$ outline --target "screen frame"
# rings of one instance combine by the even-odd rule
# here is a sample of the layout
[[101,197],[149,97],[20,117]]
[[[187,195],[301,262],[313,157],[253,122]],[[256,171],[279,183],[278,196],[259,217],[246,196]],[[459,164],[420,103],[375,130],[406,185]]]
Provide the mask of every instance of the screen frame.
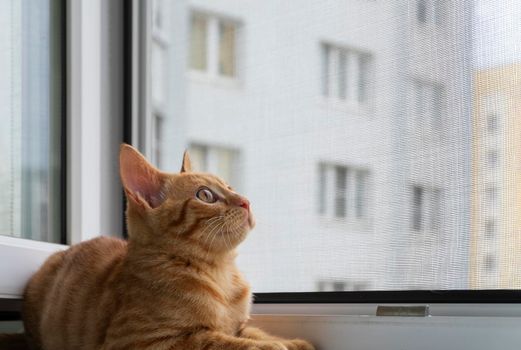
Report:
[[[253,292],[253,304],[380,304],[385,303],[394,304],[413,303],[428,304],[432,303],[455,304],[516,304],[521,303],[521,290],[489,289],[485,290],[380,290],[358,291],[318,292]],[[127,43],[125,67],[126,82],[125,99],[125,105],[127,109],[124,119],[125,142],[131,143],[138,147],[146,154],[148,149],[142,145],[146,144],[138,128],[146,125],[146,121],[141,120],[145,114],[141,114],[136,118],[137,113],[146,110],[146,98],[142,97],[148,87],[141,83],[139,91],[135,87],[143,78],[148,70],[145,52],[148,46],[147,39],[151,36],[147,32],[151,30],[147,18],[151,10],[151,1],[141,0],[133,0],[126,4],[125,19],[124,42]],[[130,53],[141,52],[137,57]]]

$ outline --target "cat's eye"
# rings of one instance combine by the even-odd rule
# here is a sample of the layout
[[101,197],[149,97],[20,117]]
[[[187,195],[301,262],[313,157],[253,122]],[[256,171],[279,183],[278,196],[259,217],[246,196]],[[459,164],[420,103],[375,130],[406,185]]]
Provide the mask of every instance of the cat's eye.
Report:
[[215,203],[217,200],[217,196],[209,189],[205,187],[203,187],[198,190],[196,194],[196,197],[202,201],[208,203]]

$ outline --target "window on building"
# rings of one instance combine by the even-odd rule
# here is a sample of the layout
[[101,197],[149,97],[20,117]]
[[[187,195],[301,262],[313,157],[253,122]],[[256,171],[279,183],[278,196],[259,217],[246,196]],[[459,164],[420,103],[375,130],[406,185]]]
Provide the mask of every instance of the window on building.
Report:
[[317,290],[320,291],[343,291],[345,290],[346,282],[342,281],[318,281],[317,286]]
[[488,114],[486,119],[487,125],[487,130],[489,134],[494,134],[497,132],[498,128],[498,115],[494,113],[489,113],[491,114]]
[[199,172],[207,172],[216,174],[221,177],[236,189],[240,189],[239,166],[239,153],[237,150],[224,147],[205,145],[197,143],[193,143],[188,147],[193,169]]
[[341,218],[346,216],[346,204],[347,200],[346,196],[347,192],[347,167],[337,166],[335,169],[335,185],[334,189],[335,201],[335,217]]
[[344,291],[358,291],[367,290],[369,286],[367,282],[363,281],[339,280],[319,280],[317,284],[317,290],[322,292],[333,291],[337,292]]
[[429,0],[417,0],[417,18],[418,22],[422,23],[426,23],[427,22],[428,14],[428,6]]
[[163,165],[161,161],[162,159],[164,131],[164,120],[163,116],[159,113],[155,113],[152,119],[152,125],[151,129],[153,133],[152,138],[152,157],[151,161],[158,167],[162,167]]
[[491,169],[495,169],[498,165],[498,151],[496,150],[489,150],[487,153],[487,164],[490,170]]
[[219,74],[226,76],[231,77],[235,76],[236,66],[236,26],[234,23],[219,21]]
[[322,93],[325,97],[340,101],[363,104],[368,101],[368,89],[370,81],[371,59],[371,55],[359,51],[340,47],[328,44],[323,44],[321,48],[322,52]]
[[498,188],[494,185],[488,185],[485,191],[485,196],[487,203],[487,204],[493,211],[496,206],[497,206],[498,202]]
[[341,49],[338,53],[338,68],[337,66],[338,74],[338,84],[337,88],[338,92],[338,98],[345,100],[347,97],[347,85],[348,83],[347,79],[348,69],[347,52]]
[[192,13],[191,19],[190,32],[190,46],[189,65],[192,70],[203,72],[209,76],[233,78],[237,77],[238,32],[238,24],[236,22],[210,15],[198,13]]
[[168,91],[167,86],[168,81],[166,76],[168,69],[167,65],[168,55],[168,45],[158,37],[155,37],[155,39],[152,43],[151,54],[151,78],[152,76],[151,85],[151,102],[154,108],[164,108],[168,97],[166,92]]
[[318,197],[319,209],[318,207],[319,214],[324,215],[326,214],[327,208],[327,194],[326,196],[327,190],[327,166],[323,164],[319,164],[319,178]]
[[412,225],[414,230],[418,231],[422,230],[424,219],[425,194],[423,188],[419,186],[413,186],[413,212]]
[[444,10],[444,0],[417,0],[416,5],[416,16],[417,22],[424,25],[427,24],[440,24]]
[[355,219],[365,219],[369,217],[368,208],[368,182],[369,172],[366,170],[337,165],[327,164],[319,164],[319,213],[329,217]]
[[494,255],[490,254],[486,255],[483,262],[484,270],[489,273],[495,270],[496,266],[496,259]]
[[436,188],[416,185],[412,187],[412,215],[411,222],[413,231],[434,231],[439,230],[440,225],[442,205],[441,200],[441,191]]
[[[330,90],[331,80],[331,76],[332,72],[330,72],[330,62],[332,61],[331,48],[329,45],[323,45],[321,53],[322,55],[321,59],[322,67],[321,71],[322,91],[323,96],[330,96],[332,92]],[[343,76],[341,80],[346,80]]]
[[358,218],[364,218],[368,216],[367,209],[368,204],[367,201],[368,195],[367,191],[368,183],[368,172],[364,170],[357,170],[355,173],[355,216]]
[[358,94],[357,98],[359,103],[364,103],[368,100],[369,86],[369,81],[370,75],[369,75],[371,67],[370,66],[370,62],[371,60],[369,55],[365,54],[358,55],[358,84],[357,88],[358,90]]
[[0,2],[0,21],[2,28],[0,35],[0,64],[2,71],[0,82],[0,189],[0,235],[52,242],[60,242],[64,228],[61,224],[65,206],[63,168],[63,128],[64,114],[63,105],[65,90],[63,84],[63,35],[62,20],[65,15],[62,2],[45,0],[29,2],[25,1],[7,0]]
[[345,288],[346,283],[345,282],[341,282],[335,281],[337,282],[332,282],[333,291],[344,291],[346,287]]
[[490,219],[486,221],[485,226],[485,234],[487,238],[492,238],[496,236],[497,226],[496,221],[492,219]]
[[190,55],[189,59],[190,67],[194,70],[204,71],[207,70],[207,60],[208,56],[207,52],[208,48],[208,39],[207,35],[208,29],[208,23],[207,18],[200,15],[194,14],[191,19],[190,36]]
[[154,0],[151,2],[152,18],[150,52],[150,102],[151,117],[146,129],[148,143],[150,150],[150,159],[156,166],[160,167],[165,166],[163,142],[165,131],[165,112],[168,106],[169,94],[168,80],[169,68],[170,41],[168,35],[170,20],[170,2],[166,0]]
[[153,35],[163,37],[161,38],[166,38],[168,30],[169,13],[168,8],[168,0],[152,0],[152,31]]
[[424,129],[436,132],[440,132],[443,127],[442,115],[443,109],[443,89],[440,84],[416,80],[413,85],[414,105],[414,110],[417,126]]

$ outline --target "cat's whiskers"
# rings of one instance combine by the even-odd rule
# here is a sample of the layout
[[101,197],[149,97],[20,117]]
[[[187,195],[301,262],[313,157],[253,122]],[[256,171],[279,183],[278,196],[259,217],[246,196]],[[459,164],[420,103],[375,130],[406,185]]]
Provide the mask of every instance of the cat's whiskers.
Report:
[[218,215],[220,216],[213,217],[207,220],[206,224],[209,224],[225,217],[222,215]]
[[238,228],[237,225],[233,225],[235,226],[231,226],[231,229],[234,235],[239,235],[240,233]]
[[240,232],[236,224],[235,226],[231,227],[231,229],[233,233],[234,236],[239,236],[240,234]]
[[[204,236],[208,231],[209,230],[214,228],[219,222],[221,220],[225,217],[221,215],[219,215],[219,216],[208,219],[206,223],[205,227],[201,233],[201,236]],[[207,242],[208,236],[206,236],[205,239],[205,245]]]
[[230,248],[231,250],[231,241],[230,243],[228,235],[229,233],[229,220],[227,220],[226,223],[226,227],[225,242],[229,250]]
[[208,221],[210,222],[201,233],[201,236],[204,236],[204,244],[206,245],[211,238],[214,231],[216,227],[220,224],[223,217],[219,216],[211,219]]
[[[235,224],[239,218],[239,216],[236,212],[232,212],[230,215],[229,220],[228,230],[230,230],[234,235],[237,233],[237,229]],[[233,223],[234,225],[231,224]]]
[[213,227],[213,224],[218,223],[223,217],[221,214],[220,216],[214,217],[211,218],[206,221],[206,225],[202,232],[203,235],[209,228]]
[[216,232],[215,229],[212,230],[209,235],[213,236],[212,237],[212,238],[209,245],[208,244],[208,249],[204,260],[206,260],[211,250],[211,248],[215,239],[226,222],[225,219],[217,224],[216,224],[215,228],[218,228]]
[[[210,252],[211,249],[210,248],[213,243],[213,241],[215,237],[214,232],[217,227],[223,222],[220,221],[214,221],[212,225],[208,226],[213,228],[211,230],[206,236],[204,239],[204,243],[206,246],[206,252],[204,260],[206,261]],[[208,243],[209,240],[210,242],[210,244],[206,244]]]
[[211,230],[208,236],[211,236],[215,230],[216,226],[217,227],[225,221],[225,215],[218,215],[220,216],[210,219],[209,221],[213,219],[218,219],[216,220],[211,221]]

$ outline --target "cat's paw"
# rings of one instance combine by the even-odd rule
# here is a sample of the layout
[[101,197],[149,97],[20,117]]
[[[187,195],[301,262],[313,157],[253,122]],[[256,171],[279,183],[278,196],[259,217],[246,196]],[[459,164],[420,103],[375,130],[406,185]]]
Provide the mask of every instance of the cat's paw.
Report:
[[252,347],[248,347],[248,350],[288,350],[290,349],[281,342],[275,341],[261,341],[256,344]]
[[310,343],[304,340],[298,339],[295,339],[291,340],[283,341],[284,347],[285,345],[288,350],[315,350],[315,347]]

